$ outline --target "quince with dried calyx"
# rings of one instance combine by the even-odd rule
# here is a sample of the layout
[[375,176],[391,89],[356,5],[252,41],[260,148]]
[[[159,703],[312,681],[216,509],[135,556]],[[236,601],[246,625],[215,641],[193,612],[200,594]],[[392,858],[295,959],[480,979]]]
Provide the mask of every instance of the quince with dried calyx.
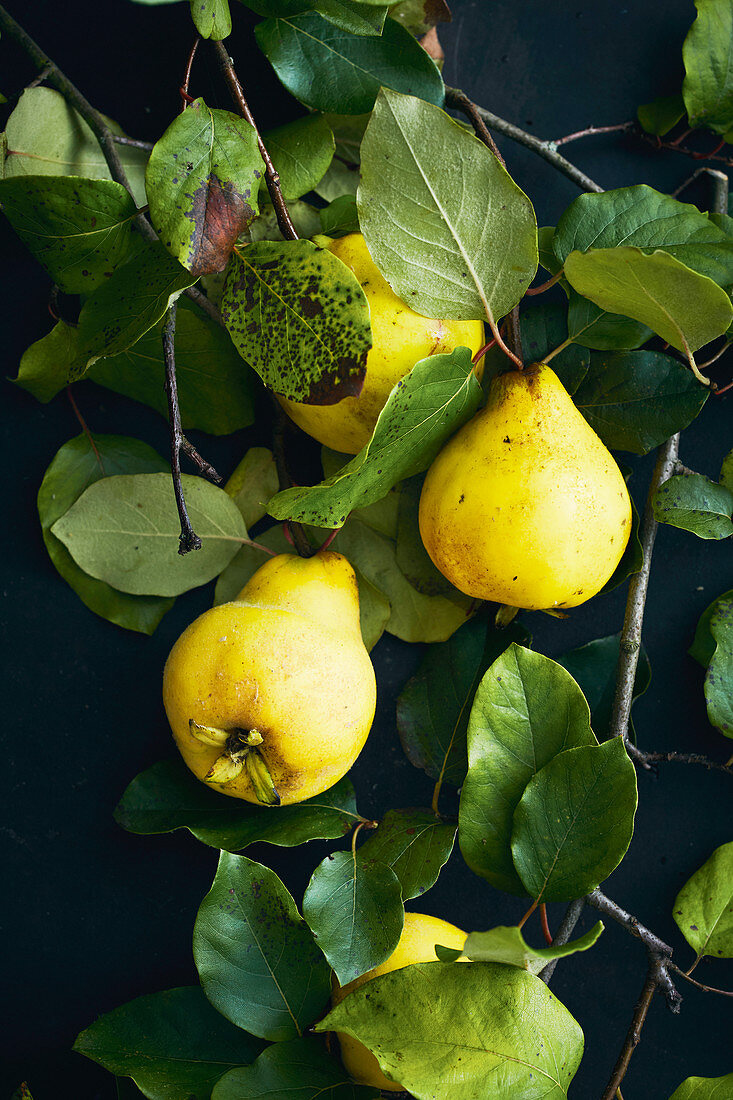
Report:
[[350,769],[366,741],[375,713],[376,687],[374,671],[360,632],[358,588],[353,569],[343,555],[322,551],[307,560],[286,553],[269,559],[253,576],[234,601],[207,610],[187,628],[175,644],[166,663],[163,681],[164,704],[176,743],[191,771],[208,785],[227,795],[268,806],[285,805],[305,800],[333,786]]

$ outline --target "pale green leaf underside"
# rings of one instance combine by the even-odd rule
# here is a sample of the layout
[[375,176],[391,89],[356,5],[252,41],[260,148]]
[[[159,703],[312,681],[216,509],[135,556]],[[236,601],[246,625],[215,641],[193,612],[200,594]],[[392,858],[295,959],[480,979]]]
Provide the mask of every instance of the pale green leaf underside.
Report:
[[571,252],[565,262],[565,274],[574,289],[604,309],[628,316],[645,324],[680,352],[690,354],[725,332],[733,320],[733,308],[727,293],[709,278],[695,272],[666,252],[658,251],[648,254],[634,247],[616,247],[593,250],[587,253]]
[[201,550],[182,556],[178,554],[180,527],[170,476],[162,472],[103,478],[89,487],[69,510],[53,525],[52,533],[63,542],[78,565],[87,573],[127,593],[171,596],[208,582],[228,564],[247,535],[241,514],[227,493],[198,477],[183,474],[182,483],[190,519],[203,544]]
[[382,89],[361,145],[362,175],[357,197],[360,225],[373,259],[396,293],[415,310],[427,316],[497,321],[520,300],[536,272],[538,262],[536,221],[532,205],[488,148],[440,109],[421,100]]

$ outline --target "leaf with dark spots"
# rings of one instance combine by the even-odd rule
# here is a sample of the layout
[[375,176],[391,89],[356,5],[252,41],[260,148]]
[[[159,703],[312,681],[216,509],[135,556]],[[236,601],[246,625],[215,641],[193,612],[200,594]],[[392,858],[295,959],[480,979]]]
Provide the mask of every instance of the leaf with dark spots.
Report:
[[132,220],[137,212],[135,202],[123,186],[110,180],[90,180],[74,177],[25,176],[0,180],[0,199],[3,211],[18,235],[60,289],[68,293],[89,294],[112,273],[113,269],[125,261],[133,249]]
[[152,151],[146,173],[146,184],[152,221],[164,244],[179,262],[196,276],[225,270],[236,240],[258,213],[257,197],[263,166],[254,129],[249,122],[223,110],[209,109],[202,99],[198,99],[174,120]]
[[358,396],[364,381],[367,355],[372,343],[369,307],[363,291],[352,271],[332,253],[304,240],[281,242],[263,241],[246,247],[232,260],[222,303],[222,316],[236,348],[275,393],[310,404],[333,404],[348,396]]
[[273,870],[243,857],[222,852],[212,888],[199,909],[193,936],[194,957],[204,993],[217,1010],[231,1022],[260,1037],[275,1041],[297,1038],[320,1015],[328,1002],[330,991],[330,970],[289,893]]

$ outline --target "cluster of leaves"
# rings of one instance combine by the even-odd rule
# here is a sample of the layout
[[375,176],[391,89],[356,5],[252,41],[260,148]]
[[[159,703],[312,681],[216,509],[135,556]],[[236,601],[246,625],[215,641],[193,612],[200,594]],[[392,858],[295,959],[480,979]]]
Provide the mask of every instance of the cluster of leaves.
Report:
[[683,56],[685,76],[681,92],[659,98],[638,108],[639,121],[646,132],[662,138],[684,119],[685,129],[707,129],[717,135],[726,143],[733,141],[733,81],[730,74],[728,45],[733,28],[733,18],[728,4],[723,0],[696,0],[697,15],[683,44]]
[[[103,1017],[79,1036],[76,1049],[136,1083],[153,1100],[186,1094],[200,1100],[282,1095],[368,1097],[310,1031],[340,1031],[358,1037],[416,1097],[434,1096],[446,1060],[463,1067],[450,1096],[565,1095],[582,1056],[583,1031],[537,975],[548,962],[593,947],[602,925],[564,947],[531,948],[517,926],[468,933],[462,962],[436,944],[439,960],[381,976],[326,1013],[333,978],[345,985],[389,958],[403,930],[404,905],[433,886],[457,839],[467,865],[497,888],[539,903],[578,899],[597,887],[621,861],[633,835],[636,777],[621,740],[607,738],[619,638],[601,638],[555,662],[532,651],[523,625],[496,630],[435,570],[420,542],[416,516],[422,476],[444,443],[474,414],[485,396],[465,347],[423,359],[391,393],[367,445],[354,458],[324,451],[321,484],[280,490],[271,452],[250,448],[223,490],[191,475],[182,480],[190,515],[204,547],[182,559],[177,554],[179,520],[164,459],[137,439],[83,434],[62,446],[47,471],[37,499],[44,540],[55,567],[90,609],[121,626],[150,634],[179,594],[216,579],[215,602],[232,599],[262,562],[262,549],[288,548],[279,526],[249,538],[264,516],[305,523],[315,543],[330,529],[358,573],[363,636],[370,649],[385,630],[409,642],[433,642],[399,701],[397,723],[406,754],[437,781],[432,809],[394,809],[377,825],[359,814],[348,777],[317,798],[272,812],[226,798],[198,784],[180,763],[163,762],[132,781],[117,810],[117,821],[135,833],[184,829],[221,852],[216,877],[195,921],[194,954],[202,986],[146,996]],[[372,339],[368,302],[352,271],[326,248],[321,235],[360,231],[381,274],[403,299],[424,316],[482,320],[493,332],[523,297],[541,262],[567,298],[522,309],[521,332],[527,358],[551,361],[580,411],[610,449],[644,455],[690,423],[706,404],[695,353],[715,339],[727,340],[733,321],[733,223],[640,185],[579,197],[552,228],[537,229],[533,206],[491,151],[445,112],[441,72],[415,39],[448,13],[442,0],[246,0],[259,16],[255,38],[281,81],[311,113],[263,136],[301,240],[284,240],[265,186],[263,162],[252,123],[196,98],[172,123],[150,152],[119,146],[132,193],[112,180],[89,126],[51,89],[25,91],[7,122],[0,200],[11,223],[79,316],[58,324],[23,355],[17,381],[43,402],[84,377],[164,412],[161,330],[169,306],[180,298],[175,345],[183,426],[221,435],[249,425],[261,386],[292,399],[319,404],[359,392]],[[674,915],[696,954],[730,955],[730,843],[717,851],[678,896]],[[656,494],[657,517],[711,539],[732,534],[731,456],[717,484],[689,471],[675,474]],[[726,592],[702,618],[692,653],[706,667],[705,691],[711,722],[729,737],[733,731],[733,596]],[[255,841],[288,846],[350,834],[352,843],[316,866],[300,907],[273,871],[239,853]],[[711,125],[710,86],[695,78],[710,0],[703,1],[686,49],[688,110]],[[199,35],[221,41],[232,31],[229,0],[190,0]],[[611,586],[641,568],[641,549],[635,533]],[[457,822],[437,813],[443,785],[461,789]],[[224,324],[184,295],[198,282]],[[505,362],[496,347],[485,356],[484,388]],[[649,664],[642,660],[634,693],[648,686]],[[145,203],[157,237],[139,231]]]
[[[400,1081],[417,1097],[435,1096],[442,1065],[462,1065],[461,1080],[453,1079],[451,1096],[475,1096],[475,1090],[508,1097],[537,1080],[564,1096],[583,1055],[582,1030],[538,976],[547,963],[592,948],[604,928],[600,922],[569,945],[530,947],[517,925],[467,934],[463,950],[436,946],[437,961],[386,974],[355,990],[328,1011],[332,981],[345,985],[386,960],[400,939],[406,901],[420,897],[434,884],[453,849],[457,823],[425,809],[392,810],[377,825],[359,814],[348,777],[325,794],[275,812],[232,800],[200,785],[178,761],[158,764],[132,781],[116,811],[117,821],[133,833],[161,833],[184,827],[204,843],[221,850],[215,879],[195,921],[193,950],[201,985],[141,997],[100,1018],[80,1035],[74,1048],[120,1075],[129,1075],[150,1100],[181,1094],[202,1098],[278,1096],[297,1084],[305,1096],[377,1097],[376,1090],[350,1084],[337,1060],[309,1032],[334,1030],[355,1036],[374,1052],[384,1072]],[[399,700],[400,733],[413,760],[446,783],[462,786],[457,836],[465,859],[476,872],[503,890],[545,900],[574,899],[595,887],[619,862],[630,840],[636,803],[635,772],[618,738],[599,743],[591,730],[591,712],[578,683],[562,666],[513,642],[496,629],[471,621],[446,643],[430,648],[423,667]],[[674,917],[697,956],[733,956],[730,898],[732,843],[721,846],[681,890],[674,904]],[[238,853],[255,842],[291,846],[315,839],[337,840],[351,834],[351,845],[326,856],[313,872],[300,908],[273,870]],[[603,731],[619,643],[617,637],[599,640],[562,658],[583,684],[597,730]],[[445,662],[450,662],[455,698],[445,699]],[[648,685],[648,665],[642,664],[636,692]],[[538,1026],[544,1038],[540,1049],[534,1041]]]

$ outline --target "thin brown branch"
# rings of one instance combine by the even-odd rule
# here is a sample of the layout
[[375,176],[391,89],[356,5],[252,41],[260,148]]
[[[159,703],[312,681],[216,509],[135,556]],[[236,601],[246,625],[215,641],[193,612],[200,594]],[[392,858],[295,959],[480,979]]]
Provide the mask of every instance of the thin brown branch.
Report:
[[220,311],[203,292],[196,287],[190,287],[184,293],[218,325],[224,328],[224,322]]
[[516,305],[507,316],[506,320],[507,336],[507,344],[513,353],[513,357],[521,370],[524,366],[524,362],[519,315],[519,305]]
[[449,103],[446,95],[446,104],[454,109],[460,110],[469,120],[473,126],[477,137],[486,144],[502,165],[506,168],[506,163],[495,142],[477,105],[473,103],[465,93],[457,89],[450,89],[451,96]]
[[637,124],[635,121],[631,120],[620,124],[599,127],[591,126],[585,129],[577,131],[553,141],[552,143],[556,148],[560,146],[586,137],[617,132],[627,132],[636,128]]
[[75,416],[81,427],[83,432],[87,439],[94,454],[103,476],[105,475],[105,469],[103,461],[92,434],[83,416],[80,411],[72,392],[72,388],[69,384],[66,388],[67,395]]
[[113,134],[112,139],[115,144],[141,149],[150,152],[154,147],[154,143],[120,134]]
[[733,775],[733,769],[730,765],[712,760],[701,754],[672,752],[646,752],[629,742],[626,746],[629,756],[637,763],[648,770],[658,763],[669,762],[700,765],[709,770],[717,770]]
[[[130,185],[116,147],[115,137],[103,117],[86,99],[79,90],[4,8],[0,5],[0,26],[24,51],[40,72],[44,72],[46,82],[63,96],[87,123],[98,141],[109,170],[111,178],[123,186],[131,193]],[[142,215],[135,217],[135,226],[146,240],[158,240],[152,227]]]
[[620,642],[619,662],[617,667],[616,688],[610,724],[610,736],[620,736],[628,747],[629,722],[642,635],[644,612],[651,565],[652,554],[658,526],[652,506],[652,499],[656,490],[671,474],[677,460],[679,441],[679,433],[669,438],[659,449],[656,466],[650,483],[640,536],[643,558],[641,569],[631,577],[624,621]]
[[[691,971],[684,971],[675,964],[670,962],[671,969],[695,986],[705,992],[709,992],[728,997],[733,997],[733,991],[720,989],[716,987],[712,987],[702,983],[691,977]],[[696,961],[699,962],[699,957]]]
[[[573,182],[583,191],[599,193],[604,189],[560,154],[551,141],[543,141],[481,106],[474,104],[476,112],[491,130],[499,132],[536,153]],[[446,107],[463,110],[463,99],[468,97],[458,89],[447,87],[445,100]]]
[[[585,906],[585,899],[581,898],[569,903],[563,918],[552,941],[554,947],[567,944],[571,938]],[[560,960],[556,959],[551,961],[544,967],[538,976],[548,985]]]
[[193,529],[187,510],[182,485],[181,463],[180,458],[182,452],[194,461],[202,472],[212,480],[218,482],[222,480],[214,468],[202,458],[186,438],[182,428],[177,388],[175,355],[176,303],[169,308],[163,330],[163,348],[166,376],[165,383],[168,405],[171,452],[171,471],[176,502],[180,520],[179,554],[183,555],[193,550],[201,549],[202,542]]
[[665,958],[651,951],[648,956],[647,972],[640,996],[635,1007],[628,1033],[601,1100],[615,1100],[618,1094],[618,1090],[624,1078],[633,1054],[641,1039],[641,1032],[654,996],[663,984],[668,962]]
[[[665,142],[654,136],[639,130],[639,137],[656,148],[677,152],[696,160],[705,160],[720,163],[727,167],[733,167],[733,159],[718,155],[718,150],[723,146],[719,144],[709,153],[701,152],[679,144],[680,139],[670,142]],[[683,138],[688,135],[684,134]]]
[[585,897],[585,902],[626,929],[633,936],[643,942],[647,949],[669,958],[672,954],[672,948],[663,941],[637,919],[605,895],[600,889],[596,889]]
[[239,112],[254,128],[260,153],[265,165],[265,180],[274,209],[281,234],[286,240],[297,240],[298,236],[289,214],[280,185],[280,179],[262,139],[244,95],[243,89],[235,71],[232,60],[225,45],[219,41],[213,41],[213,45],[218,54],[224,76],[229,88],[233,101]]

